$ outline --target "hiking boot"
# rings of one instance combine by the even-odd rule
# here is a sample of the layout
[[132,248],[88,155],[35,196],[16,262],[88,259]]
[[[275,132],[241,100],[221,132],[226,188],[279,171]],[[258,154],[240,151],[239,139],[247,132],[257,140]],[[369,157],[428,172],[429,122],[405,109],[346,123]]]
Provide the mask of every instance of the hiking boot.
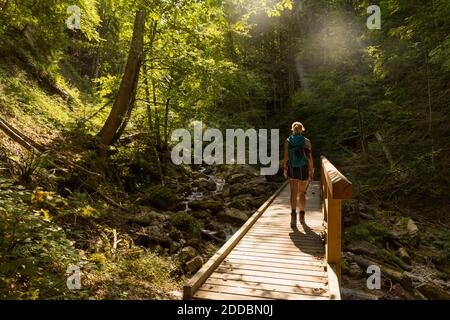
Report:
[[300,213],[299,218],[300,222],[304,222],[305,220],[305,211],[301,210],[303,211],[300,211]]
[[291,215],[291,227],[296,227],[296,215],[297,215],[295,210],[292,210]]

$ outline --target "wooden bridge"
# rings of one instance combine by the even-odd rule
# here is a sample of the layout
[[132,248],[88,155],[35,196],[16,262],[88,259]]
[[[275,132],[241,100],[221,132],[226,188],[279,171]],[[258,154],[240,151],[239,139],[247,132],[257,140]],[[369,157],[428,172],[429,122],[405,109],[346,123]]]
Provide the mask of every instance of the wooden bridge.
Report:
[[235,300],[258,300],[262,299],[295,300],[317,300],[340,299],[341,248],[341,201],[350,198],[352,190],[351,184],[325,157],[321,159],[321,182],[313,182],[308,189],[305,221],[297,224],[296,228],[290,227],[290,191],[287,183],[283,184],[253,215],[240,229],[195,275],[184,287],[184,299]]

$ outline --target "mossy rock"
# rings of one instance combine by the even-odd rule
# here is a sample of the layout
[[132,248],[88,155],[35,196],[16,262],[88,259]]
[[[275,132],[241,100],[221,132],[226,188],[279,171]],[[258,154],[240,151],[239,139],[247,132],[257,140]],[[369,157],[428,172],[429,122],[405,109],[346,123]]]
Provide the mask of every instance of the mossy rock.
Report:
[[230,188],[230,194],[232,197],[244,194],[252,194],[253,191],[251,187],[247,185],[240,183],[234,183]]
[[180,205],[180,201],[176,194],[172,189],[162,186],[153,186],[145,189],[145,194],[142,200],[141,199],[141,204],[146,204],[150,205],[155,208],[162,210],[170,210]]
[[170,221],[172,225],[182,232],[185,237],[189,239],[201,239],[201,226],[199,222],[195,218],[189,214],[185,212],[179,212],[171,217]]
[[127,222],[131,223],[135,223],[143,226],[147,226],[151,225],[155,223],[160,223],[166,221],[167,217],[163,214],[157,212],[151,211],[147,211],[149,212],[139,212],[141,213],[127,215],[125,218]]
[[390,233],[391,236],[397,239],[405,242],[409,242],[417,237],[419,230],[415,222],[411,218],[405,217],[400,217],[393,220],[396,221]]
[[206,211],[204,210],[199,210],[197,211],[191,211],[191,215],[197,219],[206,219],[212,216]]
[[345,236],[346,240],[350,242],[350,243],[361,240],[366,241],[373,244],[383,244],[384,240],[388,237],[388,230],[382,225],[375,221],[367,221],[362,223],[348,227],[345,232]]
[[207,199],[203,200],[196,200],[192,201],[189,205],[191,209],[196,210],[208,210],[212,212],[217,212],[223,209],[223,203],[220,201],[215,200],[211,199]]

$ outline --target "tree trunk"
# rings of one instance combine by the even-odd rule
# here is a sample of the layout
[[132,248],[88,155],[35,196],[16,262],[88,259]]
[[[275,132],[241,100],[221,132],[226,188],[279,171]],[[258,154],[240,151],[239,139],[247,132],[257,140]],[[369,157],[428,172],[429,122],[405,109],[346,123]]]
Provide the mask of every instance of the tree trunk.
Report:
[[144,83],[145,97],[146,101],[147,111],[148,122],[149,130],[152,134],[153,130],[153,127],[152,114],[150,90],[149,86],[148,77],[148,72],[146,64],[144,62],[143,67],[144,79],[143,77]]
[[[113,138],[111,142],[111,144],[115,144],[120,138],[125,130],[128,123],[131,117],[132,112],[136,103],[134,98],[121,125],[117,132]],[[136,94],[138,81],[136,81],[136,84],[134,90],[133,96],[137,95]]]
[[367,142],[365,130],[364,123],[362,116],[361,108],[359,104],[358,103],[357,109],[358,107],[358,115],[360,131],[360,135],[362,150],[363,155],[366,155],[368,147]]
[[381,146],[389,163],[391,172],[395,167],[395,163],[396,164],[392,157],[391,153],[388,147],[384,141],[383,137],[379,131],[378,130],[375,134],[375,136],[378,142]]
[[169,114],[170,98],[168,98],[166,102],[165,110],[164,125],[164,149],[165,151],[168,150],[168,120]]
[[0,119],[0,130],[2,131],[8,136],[16,142],[23,146],[26,149],[33,152],[39,153],[44,150],[44,148],[23,134],[18,130],[4,121],[4,120]]
[[[148,120],[149,130],[152,134],[153,130],[152,112],[150,100],[151,101],[149,82],[148,79],[148,73],[147,64],[145,63],[143,64],[144,82],[145,97],[147,104],[147,108]],[[152,24],[152,33],[150,38],[149,49],[149,54],[151,57],[153,49],[153,44],[156,36],[157,28],[157,23],[155,20]]]
[[155,130],[156,144],[158,148],[159,150],[161,146],[160,124],[160,117],[158,109],[158,103],[156,93],[156,84],[154,79],[152,77],[152,87],[153,99],[155,119]]
[[432,128],[433,118],[432,100],[431,89],[430,68],[428,58],[428,54],[426,57],[426,61],[427,83],[428,105],[429,120],[428,127],[428,133],[430,138],[431,146],[431,167],[434,171],[435,168],[434,149],[434,141]]
[[140,10],[136,14],[134,26],[133,36],[131,44],[127,63],[125,71],[119,90],[118,94],[108,118],[99,134],[101,148],[105,149],[106,146],[111,145],[118,131],[126,117],[128,111],[131,106],[134,99],[135,91],[134,89],[138,80],[142,57],[145,21],[144,11]]

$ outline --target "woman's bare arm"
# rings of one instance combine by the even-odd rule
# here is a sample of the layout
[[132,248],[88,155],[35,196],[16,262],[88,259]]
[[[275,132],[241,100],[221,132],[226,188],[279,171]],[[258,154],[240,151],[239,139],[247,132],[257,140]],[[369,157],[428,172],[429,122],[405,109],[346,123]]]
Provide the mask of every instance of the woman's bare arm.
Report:
[[312,146],[311,146],[308,159],[308,162],[310,177],[312,181],[314,178],[314,166],[313,159]]
[[284,164],[286,165],[288,161],[288,145],[287,141],[285,141],[284,152]]
[[284,154],[284,161],[283,170],[283,174],[286,180],[288,177],[287,173],[288,153],[288,145],[287,141],[285,141]]

